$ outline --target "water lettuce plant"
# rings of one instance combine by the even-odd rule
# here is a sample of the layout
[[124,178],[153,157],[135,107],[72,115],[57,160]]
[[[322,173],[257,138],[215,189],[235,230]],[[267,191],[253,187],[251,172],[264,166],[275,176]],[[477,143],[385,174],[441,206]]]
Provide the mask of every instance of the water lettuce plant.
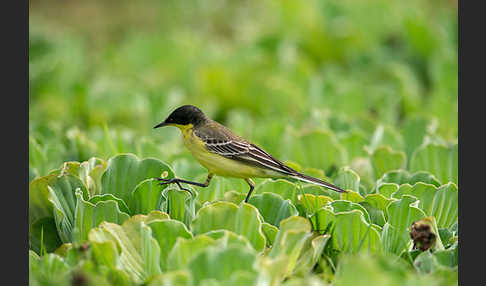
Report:
[[[371,192],[360,192],[360,179],[358,174],[348,167],[335,174],[337,183],[348,186],[352,192],[333,199],[322,189],[318,191],[295,183],[270,179],[262,181],[255,195],[248,203],[244,203],[244,193],[228,190],[222,198],[200,204],[197,197],[204,189],[188,191],[160,185],[152,178],[160,175],[171,177],[176,176],[170,166],[155,158],[140,159],[132,154],[121,154],[111,158],[106,162],[100,159],[66,163],[59,170],[31,181],[29,191],[31,279],[40,283],[45,280],[54,281],[63,277],[67,281],[72,274],[102,277],[110,283],[144,284],[157,285],[177,281],[178,285],[191,285],[241,283],[276,285],[298,278],[323,277],[335,272],[338,278],[348,255],[371,255],[371,260],[394,256],[396,260],[411,266],[401,266],[403,270],[417,268],[417,272],[434,275],[443,271],[454,273],[457,269],[457,207],[458,191],[455,183],[439,184],[432,174],[413,175],[404,171],[397,177],[397,171],[385,172]],[[436,236],[432,247],[424,251],[413,248],[416,244],[410,233],[412,224],[428,217]],[[80,171],[80,166],[86,166],[91,161],[91,170],[101,167],[103,173]],[[95,192],[89,192],[89,182],[101,181]],[[391,152],[380,156],[395,157]]]

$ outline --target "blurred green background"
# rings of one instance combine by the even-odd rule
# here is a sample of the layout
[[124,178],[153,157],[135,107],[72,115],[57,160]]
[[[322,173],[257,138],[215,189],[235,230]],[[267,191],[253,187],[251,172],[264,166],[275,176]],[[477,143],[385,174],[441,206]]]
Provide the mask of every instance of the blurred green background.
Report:
[[[328,175],[341,166],[350,165],[360,173],[360,158],[364,158],[379,145],[389,145],[395,150],[405,152],[408,160],[417,146],[428,140],[444,143],[457,142],[457,95],[458,91],[457,64],[457,1],[398,1],[380,0],[358,1],[343,0],[307,1],[248,0],[242,1],[30,1],[29,31],[29,83],[30,181],[69,160],[84,161],[93,156],[105,159],[122,152],[130,152],[142,157],[152,156],[172,164],[177,174],[178,166],[185,164],[192,170],[179,176],[204,173],[204,169],[190,159],[175,128],[152,130],[153,126],[161,121],[175,108],[183,104],[197,105],[214,119],[226,125],[284,161],[291,160],[304,166],[322,169]],[[336,147],[320,154],[319,146],[311,146],[314,140],[304,137],[316,130]],[[417,143],[409,134],[415,132],[425,133]],[[313,163],[313,157],[326,156],[325,163]]]

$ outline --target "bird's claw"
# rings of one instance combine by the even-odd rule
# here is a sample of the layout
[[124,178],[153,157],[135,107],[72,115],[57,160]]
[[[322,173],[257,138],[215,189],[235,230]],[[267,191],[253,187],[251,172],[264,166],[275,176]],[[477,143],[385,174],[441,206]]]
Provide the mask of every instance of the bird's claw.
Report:
[[174,183],[178,183],[177,179],[173,178],[169,179],[159,178],[155,178],[160,182],[159,185],[165,185]]
[[174,183],[177,184],[180,190],[188,191],[187,192],[192,195],[193,194],[191,190],[183,187],[182,186],[178,179],[176,178],[167,179],[163,178],[155,178],[159,181],[162,181],[158,184],[161,185],[166,185]]

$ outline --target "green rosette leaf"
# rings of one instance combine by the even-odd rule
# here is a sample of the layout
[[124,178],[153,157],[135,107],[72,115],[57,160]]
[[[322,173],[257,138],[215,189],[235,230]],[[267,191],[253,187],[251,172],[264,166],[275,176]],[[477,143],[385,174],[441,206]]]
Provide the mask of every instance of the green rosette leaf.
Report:
[[173,178],[174,174],[169,166],[158,159],[148,158],[141,160],[136,156],[132,154],[120,154],[110,159],[106,170],[103,174],[101,179],[102,189],[102,194],[112,194],[121,199],[131,208],[134,204],[132,194],[136,186],[145,179],[162,177],[162,173],[168,175],[164,178]]
[[263,250],[266,242],[262,229],[263,218],[259,213],[257,208],[249,204],[243,203],[238,206],[236,204],[221,201],[204,206],[199,210],[195,218],[192,222],[191,229],[194,234],[201,234],[209,232],[213,230],[218,230],[225,229],[236,233],[245,236],[256,250],[259,251]]

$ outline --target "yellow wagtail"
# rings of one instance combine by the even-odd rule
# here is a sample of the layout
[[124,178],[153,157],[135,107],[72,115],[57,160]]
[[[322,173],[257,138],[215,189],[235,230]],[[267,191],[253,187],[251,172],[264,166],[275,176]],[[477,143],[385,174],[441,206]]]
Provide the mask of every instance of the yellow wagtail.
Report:
[[234,133],[224,126],[210,119],[197,107],[190,105],[184,105],[175,110],[161,123],[153,127],[174,126],[181,130],[185,146],[190,150],[192,154],[208,171],[208,177],[204,183],[193,182],[177,178],[168,179],[158,178],[161,184],[167,184],[176,183],[180,188],[185,190],[180,183],[190,184],[206,188],[214,175],[241,178],[246,180],[250,187],[244,202],[248,202],[255,185],[251,178],[289,178],[315,184],[339,192],[347,192],[338,187],[319,179],[302,174],[291,168],[275,158],[265,151]]

